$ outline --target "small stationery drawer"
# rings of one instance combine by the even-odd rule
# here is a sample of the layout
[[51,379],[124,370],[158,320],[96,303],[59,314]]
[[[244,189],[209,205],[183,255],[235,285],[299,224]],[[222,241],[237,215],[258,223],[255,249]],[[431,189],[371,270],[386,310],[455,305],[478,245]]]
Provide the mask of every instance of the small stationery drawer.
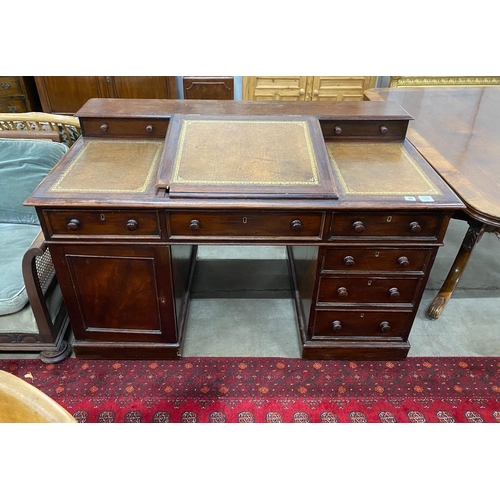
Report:
[[13,97],[0,97],[0,112],[5,113],[22,113],[28,111],[25,98],[21,96],[17,96]]
[[328,277],[322,276],[320,280],[317,303],[362,303],[366,304],[371,303],[375,304],[384,303],[401,303],[412,304],[417,287],[420,281],[418,278],[408,279],[397,279],[389,277],[385,278],[379,277],[359,277],[355,278],[345,277]]
[[163,120],[125,119],[121,120],[100,118],[102,119],[86,119],[81,120],[83,130],[86,136],[113,137],[152,137],[156,138],[160,137],[165,138],[168,127],[168,120]]
[[155,211],[106,211],[50,210],[44,210],[43,212],[50,237],[78,237],[87,236],[96,237],[117,236],[129,238],[161,237],[158,213]]
[[344,139],[347,137],[369,137],[374,138],[378,137],[383,138],[405,138],[408,120],[394,121],[381,121],[377,120],[371,121],[358,121],[354,120],[348,121],[322,120],[321,127],[324,137],[328,139]]
[[315,321],[313,333],[313,338],[324,337],[379,337],[382,339],[396,337],[406,339],[409,330],[411,315],[405,312],[369,311],[354,311],[338,310],[336,311],[317,311]]
[[19,77],[7,76],[0,76],[0,97],[9,96],[18,96],[23,94],[23,91]]
[[324,271],[366,272],[365,271],[423,272],[432,254],[432,250],[403,248],[399,249],[389,248],[374,247],[372,248],[344,248],[326,249],[322,267]]
[[317,240],[321,239],[325,216],[324,212],[263,212],[226,211],[222,212],[188,212],[170,213],[170,237],[209,238],[240,237],[261,239],[269,237],[287,239],[300,239],[304,238]]
[[436,239],[440,231],[443,214],[431,212],[389,213],[387,212],[349,212],[334,214],[330,231],[330,237],[351,237],[355,238],[376,237],[380,238],[389,237]]

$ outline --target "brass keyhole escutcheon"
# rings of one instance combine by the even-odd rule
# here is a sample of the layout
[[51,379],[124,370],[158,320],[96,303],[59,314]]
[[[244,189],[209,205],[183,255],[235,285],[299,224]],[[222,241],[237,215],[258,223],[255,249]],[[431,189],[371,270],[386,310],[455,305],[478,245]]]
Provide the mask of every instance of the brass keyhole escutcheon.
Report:
[[392,220],[392,216],[388,216],[387,218],[387,222],[391,222]]
[[105,221],[105,215],[104,214],[100,214],[100,219],[101,221]]
[[246,224],[248,221],[247,217],[243,217],[243,224]]

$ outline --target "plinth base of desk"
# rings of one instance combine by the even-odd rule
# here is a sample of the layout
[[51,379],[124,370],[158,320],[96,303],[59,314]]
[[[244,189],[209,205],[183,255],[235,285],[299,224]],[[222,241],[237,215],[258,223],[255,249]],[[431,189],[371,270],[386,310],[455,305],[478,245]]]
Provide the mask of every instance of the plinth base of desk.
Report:
[[74,354],[77,358],[86,359],[154,359],[158,360],[165,359],[180,359],[180,346],[177,344],[161,344],[98,342],[75,341],[73,345]]
[[343,360],[364,361],[368,360],[389,361],[401,360],[406,359],[410,346],[409,342],[387,342],[373,343],[352,342],[346,341],[344,342],[307,342],[303,345],[301,354],[303,359],[318,359]]

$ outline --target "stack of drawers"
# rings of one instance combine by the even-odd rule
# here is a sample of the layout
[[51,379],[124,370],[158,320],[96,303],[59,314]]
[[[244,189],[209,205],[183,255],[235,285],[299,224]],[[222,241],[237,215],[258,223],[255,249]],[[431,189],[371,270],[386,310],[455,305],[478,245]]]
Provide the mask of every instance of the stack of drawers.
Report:
[[35,111],[41,111],[41,107],[33,77],[7,76],[0,76],[0,113],[21,113]]
[[319,275],[309,332],[309,344],[311,348],[317,342],[329,345],[340,352],[359,349],[370,349],[374,358],[379,347],[382,358],[384,350],[401,350],[401,357],[405,357],[409,348],[408,337],[424,288],[442,236],[443,214],[424,212],[348,212],[334,214],[328,240],[337,244],[320,248],[318,262]]

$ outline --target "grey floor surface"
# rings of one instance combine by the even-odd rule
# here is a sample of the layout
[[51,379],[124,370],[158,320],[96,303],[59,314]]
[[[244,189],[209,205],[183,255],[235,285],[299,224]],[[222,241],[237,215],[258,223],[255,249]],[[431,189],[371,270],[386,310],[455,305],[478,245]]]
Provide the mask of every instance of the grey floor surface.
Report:
[[[300,357],[297,326],[290,288],[284,247],[260,247],[252,246],[238,247],[200,246],[186,333],[182,354],[186,356],[241,356]],[[438,320],[430,320],[426,315],[426,311],[448,273],[468,226],[465,222],[452,220],[447,233],[444,246],[440,248],[410,335],[411,348],[408,356],[500,356],[500,324],[499,320],[500,302],[500,242],[496,234],[485,234],[475,249],[457,289]],[[38,357],[34,354],[0,353],[0,358]]]

